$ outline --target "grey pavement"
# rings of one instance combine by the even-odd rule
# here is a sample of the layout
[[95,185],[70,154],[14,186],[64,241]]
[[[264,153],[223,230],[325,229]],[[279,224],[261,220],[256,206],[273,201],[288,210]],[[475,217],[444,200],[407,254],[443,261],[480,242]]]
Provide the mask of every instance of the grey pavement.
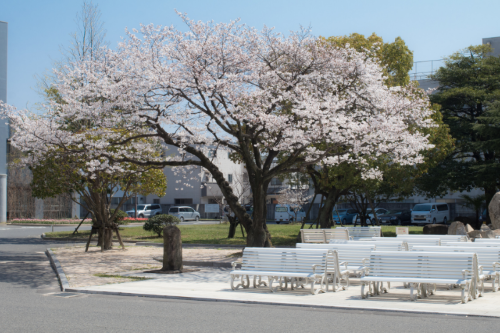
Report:
[[157,331],[180,332],[293,332],[328,331],[351,332],[447,332],[496,331],[500,325],[500,320],[495,318],[405,313],[374,311],[327,309],[307,307],[257,305],[208,301],[193,301],[120,296],[88,295],[77,294],[70,297],[61,297],[57,280],[43,252],[48,247],[67,246],[71,243],[51,243],[40,239],[40,234],[47,231],[47,227],[33,228],[0,225],[0,332],[150,332]]

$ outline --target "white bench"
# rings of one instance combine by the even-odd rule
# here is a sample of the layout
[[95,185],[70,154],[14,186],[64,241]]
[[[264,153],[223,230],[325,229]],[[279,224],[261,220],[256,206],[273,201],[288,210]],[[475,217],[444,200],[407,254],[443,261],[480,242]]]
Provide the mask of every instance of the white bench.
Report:
[[461,246],[443,246],[439,247],[429,246],[414,246],[413,251],[443,252],[473,252],[477,254],[479,268],[478,275],[478,282],[480,282],[479,297],[484,290],[484,279],[492,279],[492,288],[494,292],[499,291],[500,273],[500,247],[469,247],[465,248]]
[[355,240],[364,239],[368,239],[372,237],[382,236],[381,235],[381,228],[380,226],[377,226],[373,227],[338,227],[334,229],[341,230],[347,230],[350,237]]
[[500,237],[499,239],[497,235],[497,238],[476,238],[474,241],[474,243],[500,243]]
[[473,241],[475,242],[466,242],[468,243],[460,242],[449,242],[445,244],[442,245],[444,246],[458,246],[467,248],[470,247],[500,247],[500,242],[479,242]]
[[446,243],[451,241],[458,242],[465,242],[469,241],[469,240],[468,236],[464,235],[436,235],[420,234],[422,235],[416,234],[412,234],[414,235],[397,235],[397,238],[413,238],[417,239],[424,238],[438,238],[441,240],[441,244]]
[[347,230],[340,230],[337,228],[333,229],[301,229],[301,235],[302,243],[327,243],[331,239],[342,239],[349,240],[349,234]]
[[[337,274],[339,271],[337,251],[324,249],[260,248],[254,248],[248,247],[243,250],[241,269],[236,269],[237,262],[232,263],[233,269],[230,273],[231,278],[230,285],[233,290],[238,289],[240,286],[244,288],[249,288],[250,284],[249,276],[253,276],[254,288],[267,284],[261,280],[263,276],[268,276],[268,286],[272,292],[276,292],[278,287],[273,288],[273,282],[278,281],[281,290],[286,290],[290,281],[291,288],[300,287],[304,287],[304,284],[311,283],[310,290],[312,294],[316,294],[328,291],[328,284],[329,280],[338,281]],[[240,278],[240,283],[235,286],[234,281]],[[336,291],[336,286],[334,283],[332,291]],[[320,285],[318,289],[314,288],[317,283]]]
[[376,245],[376,251],[408,251],[408,244],[403,241],[373,241],[365,240],[361,242],[354,240],[330,240],[329,244],[371,244]]
[[377,242],[381,241],[386,242],[406,242],[408,246],[408,247],[411,251],[412,246],[419,245],[440,246],[442,241],[438,238],[433,237],[429,238],[419,238],[407,237],[409,238],[403,237],[374,237],[371,239]]
[[[461,301],[465,303],[475,297],[475,289],[477,273],[477,257],[475,253],[469,252],[454,253],[448,252],[441,253],[437,252],[403,251],[399,252],[393,251],[373,251],[367,269],[368,274],[360,278],[362,283],[361,294],[362,298],[367,298],[370,294],[375,295],[380,293],[381,289],[379,285],[384,282],[393,282],[410,283],[410,299],[416,301],[418,297],[425,297],[428,293],[433,294],[436,288],[436,284],[459,285],[462,289]],[[369,291],[365,293],[365,286],[369,286]],[[417,289],[417,293],[414,297],[414,289]]]
[[[316,248],[314,249],[325,248],[331,250],[336,250],[338,253],[338,258],[342,272],[347,271],[347,274],[356,274],[361,277],[364,267],[367,265],[371,252],[377,248],[374,244],[366,244],[363,242],[357,242],[354,244],[319,244],[297,243],[296,248]],[[348,279],[347,281],[347,287],[348,285]]]

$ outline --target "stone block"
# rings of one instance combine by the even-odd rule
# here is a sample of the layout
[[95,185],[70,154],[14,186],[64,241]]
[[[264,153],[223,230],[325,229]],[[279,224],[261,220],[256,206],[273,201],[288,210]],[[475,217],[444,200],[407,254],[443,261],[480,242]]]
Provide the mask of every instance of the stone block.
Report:
[[464,223],[456,221],[451,223],[448,229],[448,234],[453,235],[467,235],[467,230],[464,224]]
[[491,201],[488,206],[488,210],[491,221],[491,223],[493,227],[492,229],[499,229],[500,227],[500,192],[497,192],[493,197]]
[[448,226],[443,224],[427,224],[429,225],[425,225],[423,229],[423,234],[440,235],[446,235],[448,232]]
[[465,226],[467,234],[472,231],[474,231],[474,229],[470,226],[472,225],[469,224],[465,225]]

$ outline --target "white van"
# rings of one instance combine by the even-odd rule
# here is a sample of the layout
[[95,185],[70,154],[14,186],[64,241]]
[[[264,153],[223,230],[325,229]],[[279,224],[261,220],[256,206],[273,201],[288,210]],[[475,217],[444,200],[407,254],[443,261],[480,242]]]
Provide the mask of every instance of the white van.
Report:
[[295,213],[292,209],[291,209],[289,205],[276,205],[275,210],[275,221],[278,225],[282,222],[286,222],[288,223],[296,221],[302,221],[305,217],[306,213],[305,212],[302,208],[297,212],[297,217]]
[[426,203],[422,204],[418,204],[412,209],[411,216],[411,224],[432,224],[441,223],[445,224],[449,221],[450,217],[449,212],[449,208],[447,204],[435,203]]

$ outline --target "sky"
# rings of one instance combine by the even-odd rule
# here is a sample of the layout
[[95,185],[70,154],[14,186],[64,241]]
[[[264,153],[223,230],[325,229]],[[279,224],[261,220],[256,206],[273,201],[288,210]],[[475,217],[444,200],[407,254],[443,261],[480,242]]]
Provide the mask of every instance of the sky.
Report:
[[[190,0],[177,1],[157,0],[93,0],[100,8],[111,47],[115,47],[127,28],[139,28],[140,24],[171,25],[185,31],[185,26],[174,10],[186,13],[193,20],[224,22],[239,19],[246,25],[261,28],[265,25],[285,34],[302,26],[311,27],[313,36],[332,36],[347,35],[355,32],[367,36],[374,32],[388,42],[392,42],[399,35],[414,53],[414,61],[420,61],[440,59],[468,46],[481,44],[483,38],[500,36],[500,26],[499,22],[500,0],[478,0],[474,1],[452,0],[416,1],[368,0],[364,1],[312,0],[305,1],[287,0],[257,0],[249,1],[227,0],[198,1]],[[71,33],[77,30],[75,18],[82,5],[82,0],[0,0],[0,21],[8,21],[8,103],[19,108],[32,108],[43,100],[38,92],[36,75],[42,75],[51,70],[53,61],[61,59],[60,47],[69,46]]]

